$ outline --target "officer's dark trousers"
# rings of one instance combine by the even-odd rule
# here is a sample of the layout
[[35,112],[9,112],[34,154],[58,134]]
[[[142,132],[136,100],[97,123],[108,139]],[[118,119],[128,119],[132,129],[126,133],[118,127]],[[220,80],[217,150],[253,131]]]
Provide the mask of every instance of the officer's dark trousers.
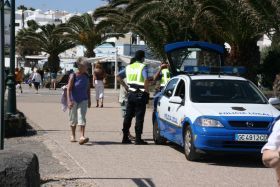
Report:
[[135,130],[136,136],[141,137],[141,135],[143,131],[143,126],[146,109],[147,98],[143,92],[134,92],[128,94],[128,99],[126,111],[126,114],[124,118],[123,127],[123,132],[125,136],[128,135],[130,127],[131,127],[132,120],[135,114],[136,119]]

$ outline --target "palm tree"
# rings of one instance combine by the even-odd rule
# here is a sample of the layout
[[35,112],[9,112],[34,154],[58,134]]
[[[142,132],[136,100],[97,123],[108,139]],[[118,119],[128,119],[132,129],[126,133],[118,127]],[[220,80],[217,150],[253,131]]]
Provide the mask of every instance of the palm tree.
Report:
[[163,49],[165,44],[171,42],[196,38],[196,36],[192,30],[190,22],[186,21],[181,21],[180,16],[176,10],[172,11],[170,8],[170,3],[175,5],[181,1],[172,2],[167,0],[136,0],[132,1],[128,0],[113,0],[108,6],[102,7],[96,10],[93,15],[96,18],[102,18],[102,20],[97,27],[106,27],[108,26],[116,28],[122,28],[123,32],[127,32],[131,31],[136,34],[140,35],[141,38],[145,40],[149,47],[156,56],[161,59],[165,59],[166,57]]
[[21,10],[22,10],[22,16],[21,14],[22,20],[22,28],[26,27],[25,26],[25,21],[24,12],[29,9],[23,5],[21,5],[16,9]]
[[218,37],[222,37],[224,41],[228,42],[231,46],[231,50],[230,54],[229,63],[232,65],[237,65],[244,66],[248,69],[247,78],[252,80],[256,80],[256,71],[257,67],[260,63],[260,54],[259,49],[257,45],[257,41],[262,37],[265,32],[265,27],[256,15],[252,8],[246,1],[234,0],[200,0],[202,7],[201,12],[197,15],[202,15],[206,13],[211,15],[215,23],[212,32]]
[[59,54],[75,46],[75,44],[71,41],[70,40],[60,36],[56,31],[57,26],[48,24],[49,25],[40,26],[39,30],[36,30],[34,33],[33,31],[26,33],[26,35],[23,40],[27,42],[37,48],[37,51],[41,52],[45,52],[49,54],[47,66],[52,72],[56,72],[59,70],[60,66],[60,61]]
[[264,0],[248,0],[248,3],[252,6],[255,11],[255,13],[265,25],[266,27],[266,32],[270,37],[272,40],[272,46],[279,46],[280,44],[280,0],[268,0],[270,1]]
[[26,40],[26,36],[30,33],[32,33],[36,32],[37,29],[39,29],[39,25],[33,20],[29,20],[27,23],[28,28],[24,28],[18,31],[16,38],[16,50],[19,55],[24,59],[26,55],[33,55],[36,53],[38,53],[37,48],[28,40]]
[[[103,18],[98,27],[112,27],[112,24],[116,28],[121,27],[126,32],[131,31],[139,35],[145,40],[148,45],[158,57],[165,58],[163,46],[168,43],[185,40],[200,40],[223,44],[227,41],[232,47],[230,55],[227,62],[232,65],[241,65],[248,68],[248,73],[247,77],[254,81],[256,72],[255,69],[258,65],[260,61],[260,55],[257,42],[266,31],[267,27],[249,3],[249,1],[237,0],[171,0],[112,0],[107,6],[97,9],[93,15],[96,18]],[[280,0],[270,0],[275,2]]]
[[60,25],[57,31],[63,33],[64,37],[69,39],[73,41],[76,45],[83,45],[86,49],[86,51],[85,56],[89,58],[91,57],[95,57],[94,49],[99,45],[103,44],[108,38],[113,36],[117,36],[118,35],[104,34],[100,31],[96,29],[96,26],[93,19],[90,15],[86,13],[80,16],[75,16],[71,17],[69,21],[65,24]]

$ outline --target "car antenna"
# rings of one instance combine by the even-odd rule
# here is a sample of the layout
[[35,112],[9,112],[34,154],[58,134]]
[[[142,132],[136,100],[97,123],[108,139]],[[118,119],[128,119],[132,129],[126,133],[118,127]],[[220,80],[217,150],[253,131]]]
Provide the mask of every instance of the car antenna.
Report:
[[220,78],[221,77],[221,73],[222,63],[221,54],[220,57],[220,61],[219,66],[220,64],[218,77]]

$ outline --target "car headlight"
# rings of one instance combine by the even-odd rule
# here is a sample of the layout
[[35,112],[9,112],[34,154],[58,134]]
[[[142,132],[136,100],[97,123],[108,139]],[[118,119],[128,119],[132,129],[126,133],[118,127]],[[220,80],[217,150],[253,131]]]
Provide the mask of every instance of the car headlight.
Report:
[[220,123],[222,122],[213,119],[205,118],[200,118],[199,120],[198,118],[198,123],[196,123],[200,126],[205,127],[216,127],[220,128],[225,127]]

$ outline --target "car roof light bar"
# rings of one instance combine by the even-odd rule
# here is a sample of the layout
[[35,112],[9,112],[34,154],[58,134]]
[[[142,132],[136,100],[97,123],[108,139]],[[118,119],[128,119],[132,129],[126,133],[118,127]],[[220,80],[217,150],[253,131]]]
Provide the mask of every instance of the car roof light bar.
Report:
[[184,72],[185,72],[188,74],[213,74],[230,75],[241,75],[246,73],[246,68],[244,67],[223,66],[219,67],[200,66],[185,66],[184,68]]

